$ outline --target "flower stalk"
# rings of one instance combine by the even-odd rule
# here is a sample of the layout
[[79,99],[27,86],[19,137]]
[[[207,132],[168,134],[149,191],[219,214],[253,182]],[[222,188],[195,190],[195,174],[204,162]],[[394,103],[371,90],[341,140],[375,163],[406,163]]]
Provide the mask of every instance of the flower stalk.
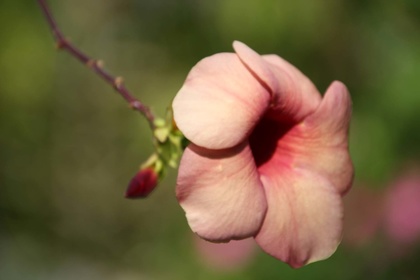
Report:
[[148,122],[150,127],[154,130],[155,126],[154,121],[155,117],[148,106],[144,105],[141,101],[134,97],[125,85],[122,77],[115,77],[103,69],[103,61],[91,58],[74,45],[67,39],[65,37],[59,28],[45,0],[37,0],[43,12],[47,22],[52,32],[58,49],[66,51],[75,58],[92,70],[115,89],[128,103],[131,108],[144,116]]
[[168,167],[177,168],[179,159],[186,146],[186,139],[174,122],[171,109],[169,109],[166,118],[155,117],[150,108],[132,95],[125,85],[122,77],[114,76],[104,70],[102,61],[90,57],[75,46],[65,37],[59,28],[51,12],[46,0],[37,0],[42,10],[48,24],[51,30],[58,49],[65,51],[92,70],[105,81],[113,87],[117,93],[124,98],[132,109],[142,114],[146,119],[152,131],[153,141],[155,152],[140,166],[139,170],[130,182],[126,195],[127,198],[146,197],[156,186],[161,179],[166,175],[166,171]]

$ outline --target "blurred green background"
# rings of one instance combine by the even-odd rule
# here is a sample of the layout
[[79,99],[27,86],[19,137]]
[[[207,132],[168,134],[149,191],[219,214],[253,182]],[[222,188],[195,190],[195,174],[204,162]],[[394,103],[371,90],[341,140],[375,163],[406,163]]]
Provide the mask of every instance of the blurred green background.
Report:
[[[396,254],[380,223],[364,244],[343,243],[330,259],[295,270],[257,250],[244,265],[223,269],[206,261],[199,252],[174,194],[176,172],[172,171],[149,198],[142,200],[126,200],[123,196],[128,182],[152,150],[151,134],[144,119],[128,109],[126,103],[94,74],[67,54],[55,51],[52,37],[36,1],[1,0],[0,8],[0,279],[343,279],[420,279],[420,243],[410,243],[408,253]],[[405,168],[420,165],[420,0],[387,1],[303,0],[290,1],[280,0],[69,0],[49,2],[63,32],[79,47],[94,57],[103,59],[109,72],[124,77],[129,89],[162,116],[193,65],[203,57],[219,52],[232,51],[232,40],[243,41],[258,52],[278,54],[301,69],[323,93],[332,80],[341,80],[348,86],[353,98],[353,117],[351,131],[351,152],[356,170],[354,191],[367,190],[382,198]],[[367,213],[386,206],[367,199]],[[353,219],[356,227],[358,221],[366,212]],[[350,206],[346,213],[353,213]]]

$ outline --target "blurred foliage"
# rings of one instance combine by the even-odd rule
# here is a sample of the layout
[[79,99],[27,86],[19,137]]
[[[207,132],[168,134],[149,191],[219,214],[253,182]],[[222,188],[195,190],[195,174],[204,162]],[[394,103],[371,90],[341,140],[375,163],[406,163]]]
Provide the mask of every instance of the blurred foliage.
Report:
[[[295,271],[261,252],[249,266],[229,272],[217,272],[201,264],[192,245],[190,231],[174,195],[175,171],[171,174],[147,200],[125,201],[123,194],[129,180],[152,151],[151,134],[145,121],[137,114],[129,110],[123,100],[95,75],[66,54],[55,52],[51,34],[35,1],[1,0],[0,9],[0,279],[316,279],[419,279],[420,273],[415,265],[420,261],[419,250],[408,258],[390,260],[384,257],[384,242],[379,238],[363,248],[341,247],[331,259]],[[106,67],[113,73],[123,76],[129,88],[158,114],[163,115],[189,70],[199,59],[217,52],[232,51],[231,42],[240,39],[260,53],[277,53],[294,64],[313,80],[322,93],[333,79],[342,80],[349,87],[353,100],[353,118],[351,132],[351,151],[356,169],[355,185],[360,183],[382,191],[402,167],[420,159],[420,35],[420,0],[391,1],[333,0],[315,1],[255,0],[153,0],[69,0],[64,1],[49,1],[63,31],[78,46],[94,57],[104,59]]]

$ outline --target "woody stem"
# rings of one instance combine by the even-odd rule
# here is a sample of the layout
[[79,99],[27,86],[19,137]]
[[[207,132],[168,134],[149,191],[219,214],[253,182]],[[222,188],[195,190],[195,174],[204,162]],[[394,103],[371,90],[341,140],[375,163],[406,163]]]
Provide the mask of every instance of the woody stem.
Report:
[[155,118],[149,107],[145,105],[131,94],[124,84],[122,77],[114,77],[103,69],[101,61],[96,59],[91,58],[76,47],[64,37],[55,20],[45,0],[37,0],[43,12],[47,22],[53,34],[58,49],[66,51],[71,55],[87,66],[115,89],[128,103],[131,108],[141,113],[147,120],[151,128],[155,129],[154,120]]

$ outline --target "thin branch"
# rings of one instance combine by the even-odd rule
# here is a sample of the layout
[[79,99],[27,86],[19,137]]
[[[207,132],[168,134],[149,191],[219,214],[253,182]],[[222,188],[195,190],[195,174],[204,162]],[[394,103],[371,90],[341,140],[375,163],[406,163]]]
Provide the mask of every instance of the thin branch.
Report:
[[64,37],[55,20],[45,0],[37,0],[42,10],[54,37],[58,49],[66,51],[81,62],[90,68],[115,89],[129,104],[131,108],[141,113],[147,120],[151,128],[154,129],[154,116],[149,108],[133,96],[125,86],[122,77],[114,77],[104,70],[101,60],[92,59],[72,44]]

